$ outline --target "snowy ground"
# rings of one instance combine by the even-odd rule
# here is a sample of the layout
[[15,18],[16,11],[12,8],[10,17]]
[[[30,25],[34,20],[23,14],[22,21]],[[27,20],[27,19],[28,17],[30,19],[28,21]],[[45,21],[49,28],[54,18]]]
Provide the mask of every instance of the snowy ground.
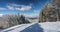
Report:
[[60,32],[60,22],[46,22],[44,23],[37,23],[25,24],[18,25],[7,29],[0,31],[3,32]]

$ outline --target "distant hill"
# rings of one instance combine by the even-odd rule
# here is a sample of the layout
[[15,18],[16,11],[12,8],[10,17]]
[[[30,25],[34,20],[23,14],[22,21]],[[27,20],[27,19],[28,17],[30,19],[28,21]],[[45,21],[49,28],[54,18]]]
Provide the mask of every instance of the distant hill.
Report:
[[34,19],[38,19],[38,17],[28,17],[28,18],[33,20]]
[[39,18],[37,17],[26,17],[26,19],[27,19],[32,23],[37,23]]

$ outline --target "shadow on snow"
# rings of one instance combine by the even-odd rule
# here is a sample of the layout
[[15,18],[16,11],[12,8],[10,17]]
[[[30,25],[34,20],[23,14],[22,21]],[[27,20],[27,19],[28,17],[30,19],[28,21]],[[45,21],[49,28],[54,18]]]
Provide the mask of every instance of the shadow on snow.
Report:
[[19,32],[43,32],[43,28],[41,27],[40,26],[37,22],[36,24],[32,25],[21,31]]

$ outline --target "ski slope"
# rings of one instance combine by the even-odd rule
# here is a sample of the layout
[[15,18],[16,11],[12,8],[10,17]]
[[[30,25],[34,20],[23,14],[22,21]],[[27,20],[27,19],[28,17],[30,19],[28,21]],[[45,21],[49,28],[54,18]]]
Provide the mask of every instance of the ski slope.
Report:
[[7,29],[0,31],[3,32],[60,32],[60,22],[46,22],[44,23],[36,23],[24,24],[18,25]]

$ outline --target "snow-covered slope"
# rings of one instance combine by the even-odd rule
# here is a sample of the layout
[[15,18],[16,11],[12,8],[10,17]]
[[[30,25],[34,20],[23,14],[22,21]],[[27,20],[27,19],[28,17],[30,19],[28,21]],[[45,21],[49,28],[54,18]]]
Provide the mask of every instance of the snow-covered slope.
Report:
[[0,31],[3,32],[60,32],[60,22],[46,22],[44,23],[36,23],[24,24],[18,25],[7,29]]
[[60,32],[60,22],[51,22],[53,23],[49,22],[45,22],[47,23],[39,23],[40,26],[41,24],[41,26],[44,30],[44,32]]

